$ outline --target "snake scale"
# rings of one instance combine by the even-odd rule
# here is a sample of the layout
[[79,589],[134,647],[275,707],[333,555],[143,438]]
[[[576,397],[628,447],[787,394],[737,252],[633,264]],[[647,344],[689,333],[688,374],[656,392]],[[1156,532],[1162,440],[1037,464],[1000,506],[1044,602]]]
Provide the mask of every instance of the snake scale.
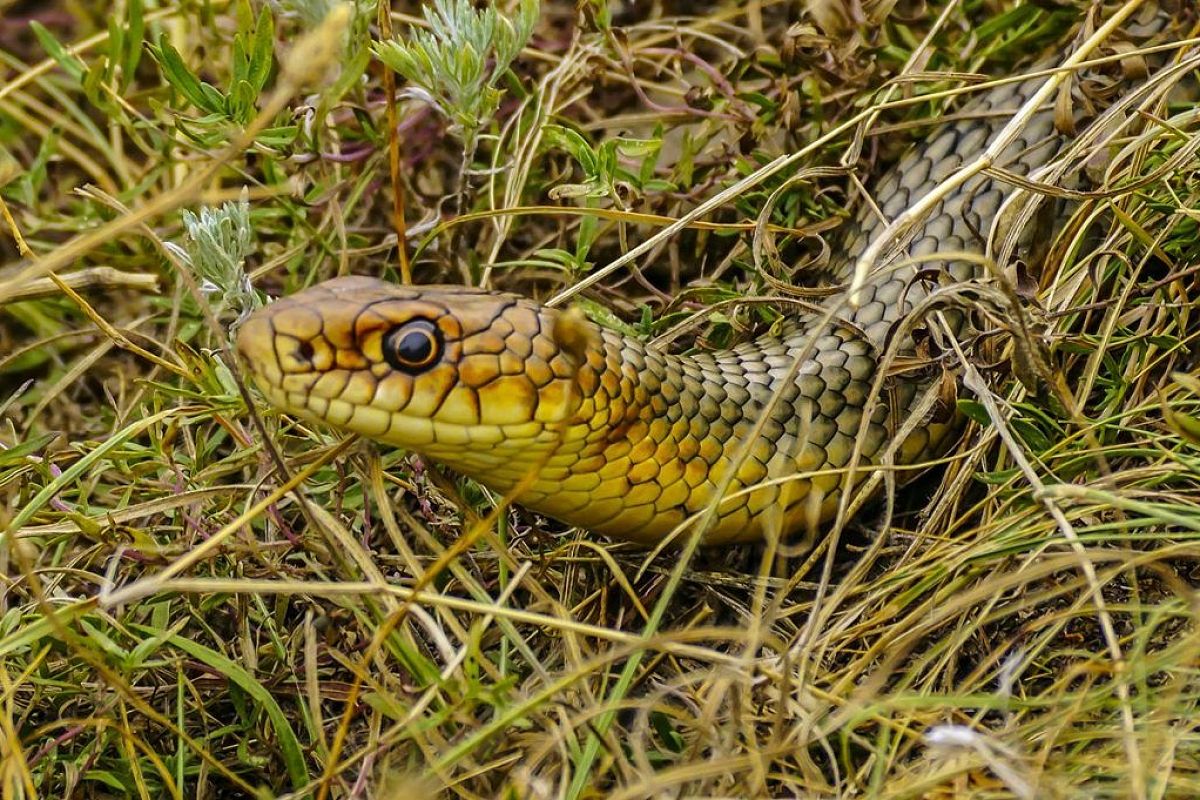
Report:
[[[958,186],[881,259],[854,308],[839,294],[827,299],[824,311],[793,321],[787,333],[716,352],[670,353],[525,297],[475,288],[395,285],[367,277],[339,277],[275,302],[252,315],[238,330],[237,348],[262,392],[281,410],[420,453],[502,493],[520,487],[517,502],[537,512],[611,537],[657,543],[718,501],[703,538],[705,544],[752,540],[776,532],[814,532],[836,512],[840,498],[886,457],[897,465],[919,464],[943,453],[955,429],[954,419],[922,419],[888,449],[933,374],[894,375],[881,382],[885,391],[871,398],[883,351],[897,323],[940,284],[976,280],[980,270],[977,260],[939,260],[937,253],[982,253],[1011,186],[981,173]],[[831,260],[833,277],[845,283],[856,260],[886,224],[983,150],[1045,76],[997,85],[963,106],[955,121],[942,124],[880,179]],[[996,163],[1008,171],[1026,176],[1056,157],[1065,138],[1055,130],[1053,108],[1039,109]],[[914,354],[912,338],[900,335],[898,353]],[[963,314],[948,314],[952,328],[961,326]]]

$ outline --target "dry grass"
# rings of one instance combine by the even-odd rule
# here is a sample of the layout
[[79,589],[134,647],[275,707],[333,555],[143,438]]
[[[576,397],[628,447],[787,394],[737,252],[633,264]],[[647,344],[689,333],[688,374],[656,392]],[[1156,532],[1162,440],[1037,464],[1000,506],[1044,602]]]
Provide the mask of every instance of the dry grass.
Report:
[[[399,137],[388,136],[383,67],[367,57],[376,4],[363,1],[340,33],[314,27],[322,0],[268,3],[269,73],[235,90],[239,52],[252,52],[262,3],[143,4],[0,1],[0,193],[7,216],[0,239],[0,483],[9,524],[0,546],[0,797],[641,797],[1191,797],[1200,795],[1200,598],[1200,380],[1196,380],[1197,124],[1188,109],[1144,102],[1114,143],[1070,156],[1104,186],[1060,225],[1014,313],[1003,291],[981,293],[997,327],[959,396],[973,424],[946,462],[900,493],[888,525],[876,507],[815,555],[751,548],[652,557],[512,510],[492,516],[488,493],[400,454],[281,418],[247,395],[227,351],[228,324],[255,298],[231,271],[215,278],[189,259],[182,210],[216,206],[247,193],[254,236],[246,266],[256,288],[274,296],[346,270],[399,278],[389,146],[396,141],[415,281],[489,282],[547,298],[571,289],[595,318],[686,347],[733,342],[772,318],[759,299],[818,259],[854,182],[844,170],[805,169],[855,163],[867,183],[977,82],[945,73],[1012,74],[1028,54],[1065,50],[1078,10],[1051,13],[1023,0],[899,3],[882,22],[838,17],[844,3],[720,3],[703,11],[632,4],[608,21],[593,0],[544,3],[532,43],[496,85],[506,92],[462,176],[463,145],[420,97],[399,101]],[[217,91],[190,103],[183,66]],[[468,214],[435,228],[459,203]],[[400,36],[415,18],[394,17]]]

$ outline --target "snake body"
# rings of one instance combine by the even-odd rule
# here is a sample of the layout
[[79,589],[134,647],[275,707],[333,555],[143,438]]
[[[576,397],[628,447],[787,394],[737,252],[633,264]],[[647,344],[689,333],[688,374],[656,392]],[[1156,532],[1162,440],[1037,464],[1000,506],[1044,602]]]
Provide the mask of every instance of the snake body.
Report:
[[[855,308],[834,295],[823,310],[794,322],[788,332],[717,352],[667,353],[568,313],[510,294],[463,287],[394,285],[366,277],[340,277],[275,302],[247,319],[238,332],[238,348],[260,388],[275,405],[290,413],[418,452],[503,493],[519,488],[517,502],[538,512],[611,537],[655,543],[717,503],[703,537],[706,544],[756,539],[768,534],[815,531],[835,513],[842,496],[882,461],[911,466],[942,454],[956,426],[952,417],[923,419],[897,439],[923,388],[937,378],[927,373],[890,375],[873,396],[890,331],[938,285],[978,279],[978,260],[942,260],[937,253],[983,253],[1004,201],[1015,187],[981,174],[959,185],[879,261]],[[885,225],[983,149],[1045,78],[1000,84],[963,107],[959,120],[942,125],[883,177],[833,257],[832,272],[843,283],[857,258]],[[1061,148],[1050,107],[1037,111],[996,164],[1022,176],[1046,164]],[[915,352],[911,338],[901,333],[893,344],[901,355]],[[947,314],[952,328],[962,325],[962,314]]]

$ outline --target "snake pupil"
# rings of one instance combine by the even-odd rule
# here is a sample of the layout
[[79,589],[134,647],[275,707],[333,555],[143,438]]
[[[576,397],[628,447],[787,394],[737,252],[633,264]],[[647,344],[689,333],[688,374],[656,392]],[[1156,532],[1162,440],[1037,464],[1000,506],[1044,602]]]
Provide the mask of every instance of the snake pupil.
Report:
[[439,343],[434,326],[427,321],[418,320],[397,328],[386,336],[384,344],[385,359],[393,368],[412,373],[425,369],[433,364],[438,353]]
[[398,354],[401,359],[409,363],[418,364],[424,362],[432,352],[432,343],[427,333],[412,332],[405,335],[398,346]]

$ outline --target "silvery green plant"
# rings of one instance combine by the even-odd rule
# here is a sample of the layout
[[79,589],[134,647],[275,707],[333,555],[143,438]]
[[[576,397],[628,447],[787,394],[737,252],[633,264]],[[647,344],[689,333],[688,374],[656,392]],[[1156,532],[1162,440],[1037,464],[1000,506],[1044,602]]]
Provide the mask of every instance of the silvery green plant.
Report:
[[217,208],[203,207],[198,214],[185,210],[181,214],[188,239],[183,247],[173,244],[168,245],[174,254],[190,266],[200,280],[200,289],[208,299],[213,312],[218,319],[228,310],[237,313],[237,324],[262,304],[244,268],[246,256],[253,250],[253,231],[250,220],[249,200],[244,196],[237,202],[228,202]]
[[[297,16],[306,26],[314,27],[320,24],[335,7],[344,3],[349,0],[271,0],[270,4],[276,7],[282,14]],[[377,0],[350,0],[353,4],[356,16],[372,13],[377,4]]]
[[473,155],[481,131],[490,121],[498,108],[503,93],[496,85],[532,35],[539,13],[537,0],[519,0],[515,13],[510,16],[502,15],[490,4],[482,10],[476,10],[470,0],[435,0],[423,8],[427,28],[413,30],[407,40],[396,39],[375,43],[373,49],[382,62],[428,94],[428,99],[449,118],[469,157]]

